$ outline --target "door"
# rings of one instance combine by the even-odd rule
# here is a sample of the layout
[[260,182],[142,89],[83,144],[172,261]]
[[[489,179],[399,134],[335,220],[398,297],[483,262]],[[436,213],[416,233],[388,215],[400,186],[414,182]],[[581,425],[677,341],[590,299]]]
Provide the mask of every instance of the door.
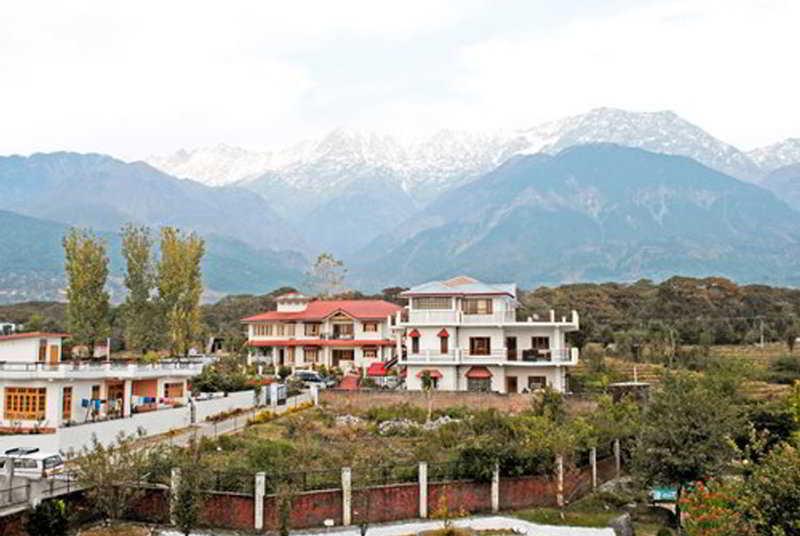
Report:
[[59,349],[58,345],[50,345],[49,348],[49,362],[52,364],[57,364],[59,361]]
[[507,359],[511,361],[517,361],[517,337],[506,337]]
[[518,393],[518,388],[517,377],[513,376],[507,376],[506,379],[506,393]]

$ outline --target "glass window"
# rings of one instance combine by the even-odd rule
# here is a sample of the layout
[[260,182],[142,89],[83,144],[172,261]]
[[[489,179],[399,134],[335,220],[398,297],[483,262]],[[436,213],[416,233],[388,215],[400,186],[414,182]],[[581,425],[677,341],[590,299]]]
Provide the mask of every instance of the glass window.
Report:
[[5,407],[4,418],[8,420],[14,419],[27,420],[44,420],[46,413],[46,388],[21,388],[5,387]]
[[377,332],[378,330],[378,323],[376,322],[365,322],[363,325],[363,331],[366,332]]
[[547,384],[546,377],[542,376],[528,376],[528,387],[531,391],[545,388]]
[[319,323],[305,323],[304,332],[306,336],[319,336],[320,332],[321,324]]
[[489,392],[491,389],[491,378],[483,378],[479,379],[467,378],[467,390],[473,392]]
[[470,355],[490,355],[491,351],[491,339],[488,337],[470,337]]
[[452,298],[448,297],[420,297],[412,299],[412,308],[422,310],[448,310],[452,309]]
[[549,344],[549,337],[545,336],[538,337],[532,337],[531,348],[535,350],[544,350],[549,349],[550,345]]
[[477,298],[465,298],[462,303],[462,309],[465,314],[474,314],[478,315],[489,314],[493,312],[491,299]]
[[377,358],[377,348],[373,347],[367,347],[363,349],[363,357],[366,358]]

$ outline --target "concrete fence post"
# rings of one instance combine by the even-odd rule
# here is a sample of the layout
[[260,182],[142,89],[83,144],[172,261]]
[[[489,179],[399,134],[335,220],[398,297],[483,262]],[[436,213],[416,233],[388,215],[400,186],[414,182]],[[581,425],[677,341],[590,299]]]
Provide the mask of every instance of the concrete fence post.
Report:
[[616,479],[619,479],[621,476],[621,448],[619,439],[615,439],[613,446],[615,461],[615,465]]
[[492,512],[496,514],[499,510],[500,502],[500,475],[499,464],[496,463],[493,469],[491,487],[491,494]]
[[258,472],[255,476],[254,503],[255,510],[254,515],[254,526],[255,530],[262,530],[264,527],[264,499],[266,491],[266,476],[265,472]]
[[418,471],[419,487],[419,517],[424,519],[428,517],[428,467],[427,462],[420,462]]
[[180,468],[171,468],[170,489],[170,500],[169,504],[170,518],[170,523],[175,526],[176,520],[176,515],[178,492],[180,484],[181,474]]
[[557,469],[557,492],[556,496],[557,502],[557,506],[562,509],[564,505],[564,460],[562,455],[557,455],[556,461]]
[[352,522],[352,475],[351,468],[347,467],[342,468],[341,476],[342,484],[342,524],[345,526],[350,526]]
[[311,396],[313,401],[313,405],[315,406],[319,406],[319,386],[315,384],[311,384]]
[[597,465],[597,449],[593,446],[590,450],[590,458],[592,481],[592,490],[596,490],[598,484]]

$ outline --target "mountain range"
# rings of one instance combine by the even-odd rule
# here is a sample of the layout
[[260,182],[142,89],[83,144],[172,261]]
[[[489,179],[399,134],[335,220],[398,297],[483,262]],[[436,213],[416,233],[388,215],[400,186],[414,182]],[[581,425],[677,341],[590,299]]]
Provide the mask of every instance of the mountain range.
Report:
[[[338,129],[321,138],[270,151],[254,151],[222,145],[127,162],[102,154],[54,153],[0,157],[0,208],[5,231],[0,240],[0,293],[25,292],[25,297],[52,296],[62,287],[60,237],[66,225],[89,226],[105,234],[113,248],[121,225],[130,222],[153,226],[172,225],[200,232],[210,243],[206,272],[209,293],[255,292],[285,284],[300,284],[310,258],[327,250],[347,261],[353,283],[368,291],[385,284],[409,284],[455,272],[467,272],[492,279],[515,279],[524,284],[585,280],[658,278],[679,273],[688,275],[723,274],[739,280],[792,283],[800,193],[800,139],[792,139],[746,152],[722,141],[672,112],[637,112],[603,108],[522,130],[475,133],[446,130],[416,141],[402,141],[392,136]],[[35,229],[54,254],[34,248],[35,254],[19,257],[14,234],[36,240]]]

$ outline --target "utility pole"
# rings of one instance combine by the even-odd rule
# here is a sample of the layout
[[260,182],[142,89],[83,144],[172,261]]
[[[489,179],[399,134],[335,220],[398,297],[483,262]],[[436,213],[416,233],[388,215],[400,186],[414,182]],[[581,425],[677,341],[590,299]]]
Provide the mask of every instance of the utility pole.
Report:
[[760,320],[759,318],[760,328],[760,341],[759,346],[760,348],[764,348],[764,325],[763,318],[761,318]]

